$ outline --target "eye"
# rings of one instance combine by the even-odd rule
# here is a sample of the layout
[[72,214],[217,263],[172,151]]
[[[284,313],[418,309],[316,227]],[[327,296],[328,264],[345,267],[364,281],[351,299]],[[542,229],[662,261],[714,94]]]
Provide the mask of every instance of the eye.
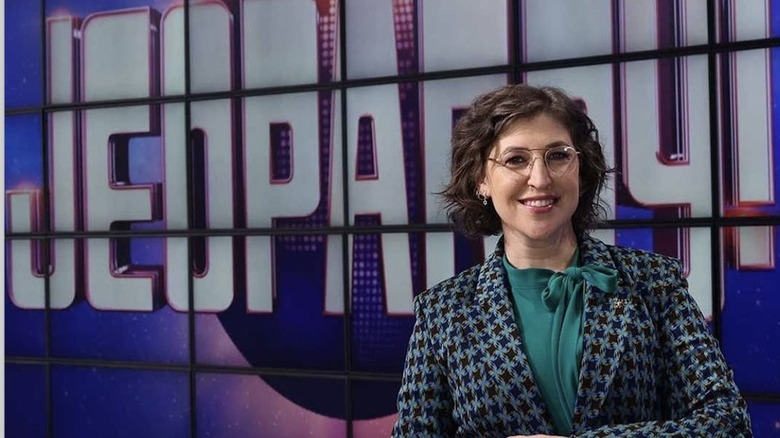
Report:
[[567,148],[561,148],[559,149],[552,149],[547,152],[546,157],[548,161],[568,161],[571,157],[573,153]]
[[518,167],[525,166],[528,160],[526,156],[522,154],[517,154],[507,157],[504,161],[504,165],[510,167]]

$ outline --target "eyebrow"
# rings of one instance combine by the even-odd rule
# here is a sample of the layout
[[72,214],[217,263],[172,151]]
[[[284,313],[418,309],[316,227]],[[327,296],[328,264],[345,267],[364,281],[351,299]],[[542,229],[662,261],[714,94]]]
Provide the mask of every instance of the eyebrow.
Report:
[[528,148],[528,147],[512,145],[505,148],[499,155],[503,155],[509,152],[512,152],[522,150],[526,151],[533,150],[549,149],[554,147],[563,146],[572,146],[565,141],[559,140],[560,141],[555,141],[548,144],[542,148]]

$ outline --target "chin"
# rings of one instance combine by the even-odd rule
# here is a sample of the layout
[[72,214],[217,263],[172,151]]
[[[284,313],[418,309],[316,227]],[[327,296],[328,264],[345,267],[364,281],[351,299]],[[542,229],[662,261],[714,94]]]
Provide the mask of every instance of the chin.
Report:
[[543,242],[552,239],[556,239],[565,236],[571,232],[573,234],[571,226],[567,227],[557,227],[553,228],[545,226],[542,226],[537,228],[519,227],[516,230],[530,240]]

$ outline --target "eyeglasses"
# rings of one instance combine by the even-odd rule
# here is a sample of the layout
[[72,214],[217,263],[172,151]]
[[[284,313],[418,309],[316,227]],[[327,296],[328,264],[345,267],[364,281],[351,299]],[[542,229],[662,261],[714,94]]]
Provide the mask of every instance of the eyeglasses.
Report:
[[579,153],[574,147],[566,145],[562,145],[549,148],[525,149],[515,149],[510,151],[499,159],[489,158],[488,159],[518,175],[525,176],[529,176],[538,156],[533,155],[532,151],[544,151],[543,159],[547,169],[552,176],[559,177],[567,174],[574,168],[574,164]]

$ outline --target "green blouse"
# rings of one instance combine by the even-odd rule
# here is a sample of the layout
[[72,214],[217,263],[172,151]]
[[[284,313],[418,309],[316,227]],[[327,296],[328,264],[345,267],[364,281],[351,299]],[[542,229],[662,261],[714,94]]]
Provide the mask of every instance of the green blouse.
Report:
[[616,271],[596,266],[579,267],[579,250],[576,250],[571,266],[562,272],[536,268],[520,269],[513,267],[505,255],[503,259],[511,288],[513,309],[528,360],[545,404],[551,417],[556,435],[570,435],[572,428],[574,407],[577,393],[579,372],[583,348],[583,323],[584,305],[583,288],[585,280],[602,290],[613,292],[616,288]]

